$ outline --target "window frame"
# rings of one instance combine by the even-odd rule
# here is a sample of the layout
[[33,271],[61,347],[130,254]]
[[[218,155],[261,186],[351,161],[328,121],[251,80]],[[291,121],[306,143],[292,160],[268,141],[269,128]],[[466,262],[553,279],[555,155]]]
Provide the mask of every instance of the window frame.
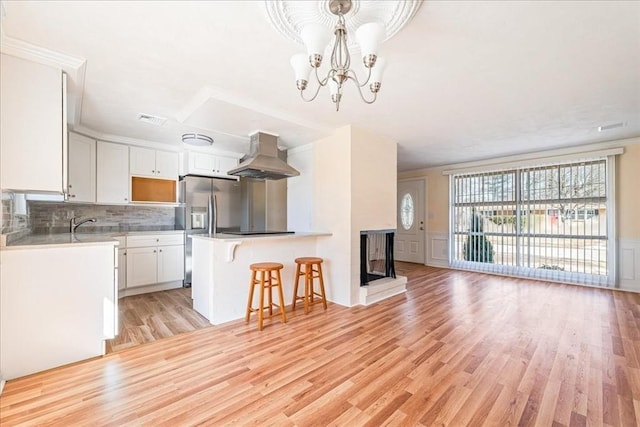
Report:
[[[606,155],[583,158],[564,159],[554,162],[528,162],[505,164],[503,168],[498,165],[493,168],[469,168],[457,171],[443,171],[449,178],[449,242],[448,261],[450,267],[478,271],[482,271],[513,276],[536,278],[553,281],[611,287],[617,283],[617,274],[618,266],[616,252],[617,244],[616,233],[615,153]],[[524,171],[573,165],[584,163],[590,163],[604,161],[605,169],[605,202],[607,219],[606,230],[606,236],[596,238],[606,240],[606,251],[607,275],[541,269],[532,267],[524,267],[520,259],[521,247],[520,239],[524,237],[531,238],[532,234],[524,235],[520,230],[516,230],[512,233],[498,233],[490,232],[485,235],[502,235],[516,238],[515,251],[517,259],[515,265],[511,265],[477,262],[455,259],[456,251],[460,247],[456,245],[456,237],[462,234],[456,230],[456,208],[461,205],[456,203],[456,177],[463,175],[489,175],[493,172],[501,174],[514,173],[515,189],[514,201],[515,219],[518,229],[520,228],[520,216],[522,209],[526,209],[530,205],[531,197],[525,202],[521,193],[521,181]],[[503,206],[512,202],[504,199],[494,202],[474,202],[483,206],[494,204]],[[548,199],[540,204],[549,203]],[[468,206],[475,204],[469,201]],[[560,194],[558,199],[562,198]]]

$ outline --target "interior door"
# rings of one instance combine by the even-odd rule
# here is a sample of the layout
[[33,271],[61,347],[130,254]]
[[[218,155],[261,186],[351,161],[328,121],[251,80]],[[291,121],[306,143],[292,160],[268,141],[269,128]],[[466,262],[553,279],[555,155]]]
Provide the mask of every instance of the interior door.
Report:
[[398,182],[397,202],[398,224],[397,231],[395,236],[394,253],[395,260],[424,264],[425,260],[425,189],[424,180],[420,179],[414,180],[404,180]]

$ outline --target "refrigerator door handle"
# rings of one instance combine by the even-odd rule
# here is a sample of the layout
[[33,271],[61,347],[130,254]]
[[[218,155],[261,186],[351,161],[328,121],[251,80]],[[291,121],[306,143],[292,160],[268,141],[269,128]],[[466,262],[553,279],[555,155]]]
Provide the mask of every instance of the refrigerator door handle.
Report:
[[217,197],[214,193],[213,198],[213,235],[215,236],[217,233],[217,223],[218,219],[217,202]]
[[207,214],[208,218],[208,232],[210,236],[215,236],[217,232],[217,200],[216,195],[210,195],[208,201],[208,210]]

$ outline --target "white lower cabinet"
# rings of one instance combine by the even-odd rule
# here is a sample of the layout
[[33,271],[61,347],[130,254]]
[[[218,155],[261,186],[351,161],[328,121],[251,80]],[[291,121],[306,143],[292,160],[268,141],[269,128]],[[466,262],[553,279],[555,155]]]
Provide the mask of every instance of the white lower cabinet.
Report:
[[184,279],[184,245],[175,245],[173,246],[164,246],[158,248],[158,258],[157,281],[162,282],[180,280]]
[[105,354],[105,340],[113,338],[116,331],[118,310],[115,282],[115,251],[113,242],[84,244],[80,243],[26,247],[12,249],[0,248],[0,343],[0,371],[5,379],[9,380],[37,372]]
[[169,234],[167,235],[143,235],[127,236],[126,263],[126,289],[161,283],[184,280],[184,243],[182,234]]
[[157,283],[157,271],[158,267],[157,248],[153,247],[145,247],[143,248],[131,248],[127,249],[127,255],[128,259],[127,266],[127,287],[129,288]]
[[118,249],[118,290],[122,290],[126,288],[126,249]]

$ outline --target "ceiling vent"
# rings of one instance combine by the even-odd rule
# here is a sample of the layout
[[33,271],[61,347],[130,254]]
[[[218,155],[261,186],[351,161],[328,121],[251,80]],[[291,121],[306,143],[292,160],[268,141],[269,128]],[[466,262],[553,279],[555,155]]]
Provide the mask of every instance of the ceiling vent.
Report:
[[151,124],[157,126],[161,126],[165,123],[167,119],[162,117],[147,114],[141,113],[138,116],[138,120],[145,123]]
[[610,124],[608,125],[600,126],[597,128],[599,132],[601,132],[618,128],[622,127],[626,124],[623,122],[619,122],[617,123]]

